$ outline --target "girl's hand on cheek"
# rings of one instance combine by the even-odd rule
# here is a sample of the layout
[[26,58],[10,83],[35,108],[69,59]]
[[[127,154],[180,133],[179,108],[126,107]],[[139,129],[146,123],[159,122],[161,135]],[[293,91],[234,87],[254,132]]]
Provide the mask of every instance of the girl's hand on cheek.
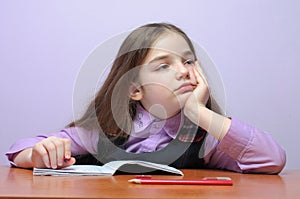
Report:
[[194,66],[191,70],[191,75],[194,75],[195,79],[196,79],[197,85],[193,92],[187,100],[184,108],[186,112],[187,108],[189,110],[194,110],[198,108],[196,107],[205,107],[209,98],[209,91],[208,87],[207,82],[202,72],[199,71],[202,71],[198,62],[195,62],[195,68]]
[[75,163],[75,158],[71,157],[71,141],[68,139],[61,138],[55,137],[50,137],[46,139],[45,139],[34,145],[33,149],[32,147],[31,159],[33,166],[33,167],[40,168],[54,168],[52,169],[60,168],[72,165]]
[[191,68],[190,76],[194,76],[194,77],[197,83],[196,87],[188,98],[184,106],[184,107],[183,111],[185,116],[195,124],[201,127],[206,130],[208,130],[210,124],[211,114],[210,110],[206,107],[207,102],[209,98],[209,91],[207,83],[203,73],[200,72],[201,70],[200,66],[198,62],[195,62],[195,67]]

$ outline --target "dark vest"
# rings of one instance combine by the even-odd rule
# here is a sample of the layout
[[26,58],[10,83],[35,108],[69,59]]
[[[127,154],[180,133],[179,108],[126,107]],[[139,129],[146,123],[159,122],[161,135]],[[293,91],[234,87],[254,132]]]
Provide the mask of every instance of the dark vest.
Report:
[[[204,151],[204,144],[207,133],[202,129],[197,127],[197,132],[193,142],[184,142],[179,139],[180,131],[177,137],[173,140],[164,148],[160,150],[154,152],[146,153],[134,153],[126,152],[123,146],[125,140],[120,139],[116,139],[113,144],[105,135],[100,136],[98,144],[98,150],[100,153],[96,155],[87,155],[74,157],[76,158],[76,164],[87,164],[102,165],[110,161],[119,160],[140,160],[163,164],[169,165],[174,167],[178,169],[196,169],[205,168],[204,159],[203,161]],[[135,173],[135,172],[128,169],[128,172]],[[141,172],[147,172],[146,170]]]

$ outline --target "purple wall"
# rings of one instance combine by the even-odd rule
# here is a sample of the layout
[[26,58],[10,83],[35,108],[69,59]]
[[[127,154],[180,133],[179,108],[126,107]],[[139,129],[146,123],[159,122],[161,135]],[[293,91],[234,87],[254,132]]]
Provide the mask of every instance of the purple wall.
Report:
[[[269,132],[287,150],[288,160],[286,169],[300,168],[300,163],[297,144],[300,138],[298,125],[300,120],[299,114],[300,88],[299,90],[300,62],[299,58],[300,46],[299,32],[300,2],[295,0],[279,1],[270,0],[260,1],[211,1],[182,1],[178,2],[153,0],[148,6],[142,5],[142,1],[53,1],[5,1],[0,1],[0,88],[1,92],[0,115],[0,132],[2,137],[0,148],[0,153],[4,154],[11,144],[19,138],[33,136],[37,134],[58,131],[72,119],[72,95],[74,83],[83,61],[96,46],[112,36],[149,22],[171,22],[180,27],[195,41],[203,46],[214,61],[223,78],[227,99],[227,106],[228,114],[245,121]],[[0,155],[0,164],[8,164],[5,155]]]

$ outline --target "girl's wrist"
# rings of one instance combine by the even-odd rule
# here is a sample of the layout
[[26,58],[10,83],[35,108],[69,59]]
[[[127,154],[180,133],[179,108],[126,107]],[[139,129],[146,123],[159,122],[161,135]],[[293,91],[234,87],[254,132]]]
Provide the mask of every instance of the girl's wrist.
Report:
[[198,106],[191,110],[184,110],[184,114],[194,123],[196,124],[200,127],[205,130],[218,140],[222,140],[223,138],[227,133],[229,129],[231,124],[231,120],[230,119],[211,110],[204,106]]
[[31,157],[32,155],[32,148],[27,148],[20,152],[14,157],[13,162],[15,163],[17,167],[28,168],[33,168],[33,165]]
[[192,109],[184,109],[184,112],[185,116],[195,124],[199,126],[205,130],[207,131],[209,128],[210,120],[210,116],[211,114],[209,109],[203,106],[199,106],[201,105],[197,106],[196,106]]

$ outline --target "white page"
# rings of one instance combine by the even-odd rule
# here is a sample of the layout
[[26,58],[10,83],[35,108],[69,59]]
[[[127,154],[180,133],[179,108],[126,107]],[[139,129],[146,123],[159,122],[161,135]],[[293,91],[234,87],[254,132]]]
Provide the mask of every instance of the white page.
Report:
[[44,169],[34,168],[33,171],[33,175],[52,175],[56,176],[63,175],[114,175],[115,172],[122,166],[128,164],[134,164],[142,166],[172,173],[180,175],[184,174],[179,170],[173,167],[166,165],[149,162],[144,161],[128,160],[121,160],[119,161],[112,161],[102,166],[94,165],[74,165],[67,167],[59,169]]

